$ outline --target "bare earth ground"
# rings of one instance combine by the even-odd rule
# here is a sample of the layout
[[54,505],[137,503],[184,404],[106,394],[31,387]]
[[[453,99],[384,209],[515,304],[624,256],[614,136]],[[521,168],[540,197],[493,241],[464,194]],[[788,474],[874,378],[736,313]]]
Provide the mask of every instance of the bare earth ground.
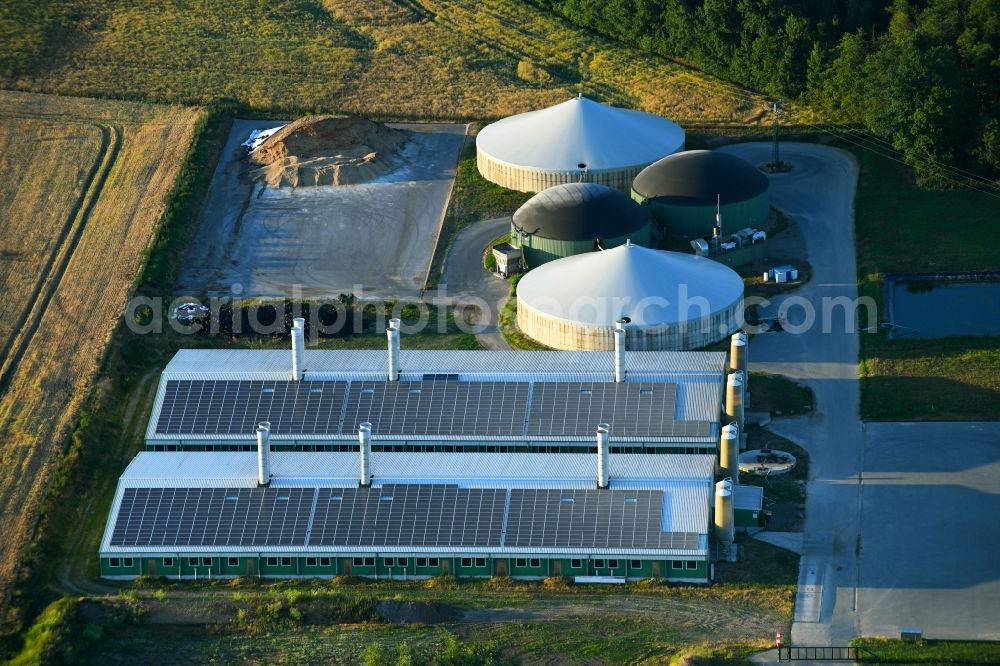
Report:
[[6,148],[1,159],[16,163],[19,188],[0,188],[4,252],[2,266],[5,328],[9,339],[2,358],[4,379],[0,395],[0,463],[7,472],[0,481],[0,592],[5,600],[22,550],[34,527],[38,505],[100,361],[163,210],[164,197],[174,183],[180,163],[192,139],[197,110],[4,92],[0,94],[0,145]]
[[208,202],[179,279],[176,291],[195,295],[240,293],[245,297],[335,297],[342,293],[374,297],[416,297],[420,295],[453,183],[458,155],[465,139],[466,126],[450,124],[391,124],[409,132],[411,136],[395,169],[367,183],[335,186],[310,186],[293,189],[249,184],[239,174],[243,165],[238,147],[251,130],[281,123],[236,120],[211,186]]

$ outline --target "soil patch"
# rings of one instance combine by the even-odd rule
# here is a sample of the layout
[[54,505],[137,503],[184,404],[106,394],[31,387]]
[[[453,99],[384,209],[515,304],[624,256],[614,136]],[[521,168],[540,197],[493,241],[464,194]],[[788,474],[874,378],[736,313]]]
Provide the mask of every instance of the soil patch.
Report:
[[248,172],[252,179],[265,182],[274,187],[294,187],[314,185],[341,185],[368,182],[389,171],[399,163],[397,152],[408,140],[408,135],[402,131],[358,117],[321,115],[301,118],[284,127],[266,140],[248,159],[255,167]]
[[452,606],[437,602],[394,601],[387,600],[378,602],[376,609],[377,615],[386,622],[396,624],[428,624],[451,623],[456,621],[459,615],[458,609]]

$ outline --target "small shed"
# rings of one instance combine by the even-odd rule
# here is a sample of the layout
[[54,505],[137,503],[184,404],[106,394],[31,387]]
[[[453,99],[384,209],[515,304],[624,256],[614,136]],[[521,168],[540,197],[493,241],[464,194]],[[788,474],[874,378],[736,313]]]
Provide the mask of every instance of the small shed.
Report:
[[522,251],[506,242],[503,242],[496,245],[492,248],[492,253],[496,261],[497,267],[497,272],[505,278],[521,270],[521,263]]

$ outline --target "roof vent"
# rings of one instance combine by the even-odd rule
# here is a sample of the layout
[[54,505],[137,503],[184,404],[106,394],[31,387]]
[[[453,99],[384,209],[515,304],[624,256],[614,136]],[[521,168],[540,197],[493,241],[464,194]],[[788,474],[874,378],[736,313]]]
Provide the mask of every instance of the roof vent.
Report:
[[397,318],[390,319],[387,331],[388,347],[388,381],[393,382],[399,379],[400,326],[401,321]]
[[291,331],[292,345],[292,380],[297,382],[303,380],[304,368],[303,362],[304,340],[304,328],[305,320],[302,318],[294,318]]
[[271,479],[269,434],[270,422],[262,422],[257,426],[256,431],[258,450],[258,486],[268,486]]
[[597,428],[596,434],[597,442],[597,485],[599,489],[606,489],[609,484],[608,462],[609,452],[609,437],[610,425],[606,423],[602,423]]
[[371,484],[370,460],[371,444],[371,432],[372,424],[369,422],[364,422],[359,425],[358,433],[360,460],[360,475],[359,486],[368,488]]

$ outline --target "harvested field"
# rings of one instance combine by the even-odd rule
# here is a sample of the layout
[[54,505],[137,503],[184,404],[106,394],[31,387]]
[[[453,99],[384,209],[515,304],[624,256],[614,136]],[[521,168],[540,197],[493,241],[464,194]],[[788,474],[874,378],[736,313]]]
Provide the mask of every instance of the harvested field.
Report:
[[249,161],[261,167],[251,172],[254,180],[261,180],[274,187],[309,185],[342,185],[366,182],[385,173],[393,168],[397,151],[408,139],[405,132],[358,117],[330,116],[308,116],[294,121],[271,136],[250,155]]
[[11,13],[30,24],[21,29],[34,38],[0,45],[0,85],[25,89],[185,103],[232,99],[253,107],[297,111],[318,109],[387,118],[488,119],[564,101],[578,91],[599,100],[665,114],[682,121],[704,120],[757,124],[768,110],[760,97],[668,60],[636,50],[587,31],[524,2],[509,0],[324,0],[275,0],[264,5],[246,0],[218,3],[199,1],[180,4],[163,0],[146,2],[63,0],[46,6],[47,15],[37,17],[32,0],[12,0]]
[[22,551],[35,525],[39,503],[61,454],[78,409],[95,374],[162,213],[165,195],[170,191],[191,140],[198,115],[196,109],[78,99],[0,92],[0,164],[19,176],[0,184],[0,210],[5,211],[0,246],[0,283],[4,291],[0,334],[2,374],[0,385],[0,462],[7,471],[0,483],[0,604],[4,604]]

